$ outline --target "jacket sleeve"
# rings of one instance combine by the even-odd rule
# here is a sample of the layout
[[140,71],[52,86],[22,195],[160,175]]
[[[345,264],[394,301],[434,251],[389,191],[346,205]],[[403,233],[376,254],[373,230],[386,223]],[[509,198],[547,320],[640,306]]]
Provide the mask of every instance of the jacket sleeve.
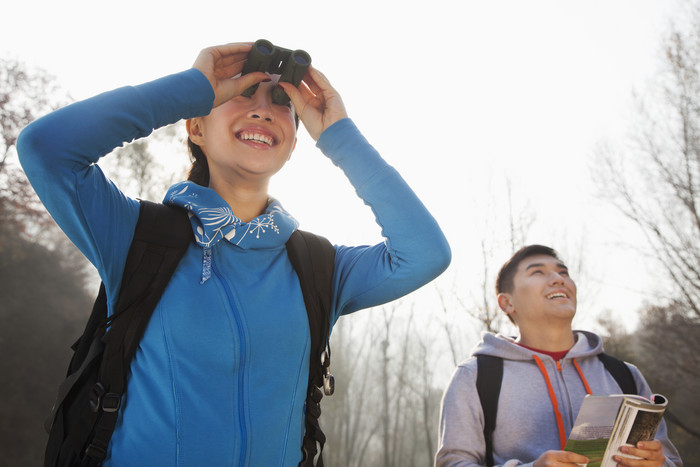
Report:
[[[435,460],[435,467],[482,467],[486,464],[485,455],[486,447],[483,433],[484,423],[484,416],[480,400],[476,388],[476,359],[460,364],[456,369],[445,391],[441,402],[437,450]],[[509,459],[493,467],[533,466],[532,462],[525,463],[518,459]],[[495,462],[500,462],[496,455]]]
[[[662,443],[665,458],[664,467],[682,467],[683,463],[677,450],[669,438],[666,422],[662,419],[654,438]],[[640,370],[635,365],[628,363],[626,363],[631,370],[636,383],[639,395],[649,399],[652,395],[651,389]]]
[[157,128],[186,118],[209,113],[213,102],[213,92],[208,81],[199,71],[193,69],[137,86],[124,87],[69,105],[37,120],[26,127],[20,134],[17,146],[21,164],[39,197],[58,225],[97,269],[106,286],[111,307],[120,284],[123,267],[138,216],[138,201],[127,197],[105,176],[96,163],[103,156],[122,144],[147,135]]
[[478,395],[476,391],[476,371],[472,371],[467,367],[460,365],[456,369],[444,393],[441,401],[437,451],[435,461],[437,467],[473,467],[485,465],[485,445],[483,433],[484,418]]
[[337,247],[334,281],[334,319],[341,315],[394,300],[420,287],[436,277],[446,269],[450,262],[451,254],[448,243],[436,221],[395,169],[386,163],[360,133],[351,119],[343,119],[325,130],[316,144],[331,161],[343,170],[364,203],[370,207],[386,241],[373,246]]

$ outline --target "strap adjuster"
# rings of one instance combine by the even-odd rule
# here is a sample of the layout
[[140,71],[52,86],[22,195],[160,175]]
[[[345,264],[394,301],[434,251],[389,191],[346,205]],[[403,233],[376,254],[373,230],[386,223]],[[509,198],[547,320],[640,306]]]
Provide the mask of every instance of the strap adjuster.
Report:
[[107,413],[113,413],[118,411],[120,407],[121,401],[121,396],[116,393],[108,393],[103,396],[102,403],[102,410]]
[[107,451],[91,443],[87,447],[85,451],[85,455],[90,458],[100,461],[106,458]]
[[97,413],[100,409],[102,398],[105,393],[105,388],[100,382],[96,382],[93,386],[91,390],[89,400],[89,404],[90,408],[93,413]]
[[93,413],[97,413],[100,409],[104,412],[111,413],[117,412],[119,410],[121,403],[121,395],[111,392],[107,394],[103,385],[99,381],[93,385],[90,395],[89,402],[90,409]]

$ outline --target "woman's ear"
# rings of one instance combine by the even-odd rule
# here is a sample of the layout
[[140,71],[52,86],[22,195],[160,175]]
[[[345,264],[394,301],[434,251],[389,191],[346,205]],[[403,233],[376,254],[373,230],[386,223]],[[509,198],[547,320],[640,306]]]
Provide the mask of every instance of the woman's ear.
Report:
[[293,152],[296,146],[298,140],[299,139],[295,137],[294,142],[291,149],[289,154],[287,158],[287,160],[288,162],[291,158]]
[[200,146],[204,146],[203,145],[202,123],[201,118],[194,118],[186,120],[186,129],[189,137],[192,142]]

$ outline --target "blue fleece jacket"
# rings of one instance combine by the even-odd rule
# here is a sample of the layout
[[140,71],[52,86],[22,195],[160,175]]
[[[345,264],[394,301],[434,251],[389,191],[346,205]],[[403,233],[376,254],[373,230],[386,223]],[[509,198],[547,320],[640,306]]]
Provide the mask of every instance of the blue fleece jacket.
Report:
[[[286,254],[285,243],[298,224],[275,200],[264,214],[249,223],[240,222],[214,190],[184,182],[171,187],[164,201],[189,208],[197,241],[191,244],[154,312],[131,367],[128,386],[105,465],[154,466],[248,465],[259,466],[296,466],[300,460],[310,341],[307,318],[299,283]],[[213,104],[213,90],[202,73],[193,69],[138,86],[121,88],[66,107],[33,122],[20,135],[18,146],[21,162],[37,193],[58,224],[98,270],[107,290],[109,310],[115,306],[126,256],[138,216],[138,201],[126,196],[104,176],[96,161],[123,143],[150,134],[153,129],[184,119],[208,114]],[[437,223],[394,169],[384,161],[347,118],[326,129],[316,146],[345,172],[360,198],[373,210],[386,242],[371,246],[336,246],[335,273],[333,281],[332,323],[345,314],[396,299],[420,287],[440,274],[450,262],[450,249]]]

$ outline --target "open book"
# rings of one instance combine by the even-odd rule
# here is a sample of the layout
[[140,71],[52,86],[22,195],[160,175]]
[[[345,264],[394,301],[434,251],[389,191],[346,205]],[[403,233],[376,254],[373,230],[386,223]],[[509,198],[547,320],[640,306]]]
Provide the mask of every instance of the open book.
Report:
[[620,394],[603,396],[589,395],[585,397],[566,445],[564,449],[587,456],[590,460],[587,467],[614,467],[616,463],[611,456],[616,455],[634,457],[622,454],[619,449],[623,445],[635,446],[638,441],[653,440],[667,405],[667,399],[663,396],[654,393],[651,401],[641,396]]

